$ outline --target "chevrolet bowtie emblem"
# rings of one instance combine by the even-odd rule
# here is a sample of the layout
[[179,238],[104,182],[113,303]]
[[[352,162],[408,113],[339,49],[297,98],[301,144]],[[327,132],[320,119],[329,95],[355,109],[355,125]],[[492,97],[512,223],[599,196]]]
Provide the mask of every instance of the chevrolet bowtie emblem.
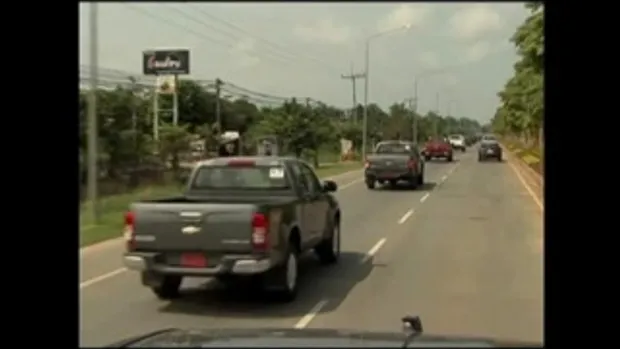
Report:
[[187,234],[189,235],[199,233],[201,229],[199,227],[191,226],[187,226],[182,228],[182,232],[183,234]]

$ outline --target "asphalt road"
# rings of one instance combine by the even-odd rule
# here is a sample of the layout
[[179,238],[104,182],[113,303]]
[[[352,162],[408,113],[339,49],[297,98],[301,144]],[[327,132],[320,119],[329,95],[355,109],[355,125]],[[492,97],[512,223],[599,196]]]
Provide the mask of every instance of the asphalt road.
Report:
[[427,333],[486,336],[508,339],[543,341],[543,250],[542,209],[526,187],[527,183],[511,163],[478,163],[472,148],[466,154],[458,154],[454,163],[427,162],[426,185],[416,191],[383,189],[368,191],[363,184],[360,171],[337,177],[341,189],[337,194],[343,208],[342,253],[340,264],[323,268],[310,257],[302,265],[301,289],[297,300],[290,304],[279,304],[254,291],[232,292],[209,280],[189,280],[184,283],[185,292],[182,298],[173,302],[158,301],[147,288],[140,286],[137,274],[121,269],[122,243],[115,241],[81,252],[80,293],[80,345],[85,346],[100,346],[128,336],[166,327],[241,328],[273,327],[286,328],[335,328],[365,330],[400,331],[400,317],[406,314],[420,314]]

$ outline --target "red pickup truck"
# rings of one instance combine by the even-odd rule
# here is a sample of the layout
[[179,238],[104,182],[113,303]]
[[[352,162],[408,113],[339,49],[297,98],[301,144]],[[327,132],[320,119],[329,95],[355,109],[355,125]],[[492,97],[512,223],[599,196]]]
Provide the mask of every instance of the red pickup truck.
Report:
[[453,161],[453,150],[451,144],[447,140],[441,139],[432,139],[426,143],[423,152],[426,162],[434,158],[444,158],[449,162]]

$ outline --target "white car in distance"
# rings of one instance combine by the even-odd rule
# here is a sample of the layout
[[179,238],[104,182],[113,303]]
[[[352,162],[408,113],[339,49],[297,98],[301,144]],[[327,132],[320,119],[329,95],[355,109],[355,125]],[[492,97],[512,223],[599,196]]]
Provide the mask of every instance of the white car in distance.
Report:
[[448,140],[454,150],[455,149],[460,150],[460,151],[465,152],[466,148],[466,143],[465,138],[463,135],[457,134],[453,134],[455,135],[449,135]]

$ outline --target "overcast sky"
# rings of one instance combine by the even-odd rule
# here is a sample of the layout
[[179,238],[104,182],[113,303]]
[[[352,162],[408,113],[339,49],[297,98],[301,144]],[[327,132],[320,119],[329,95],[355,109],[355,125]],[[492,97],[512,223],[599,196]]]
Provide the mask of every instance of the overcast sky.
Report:
[[[364,41],[369,35],[411,24],[408,31],[396,31],[371,41],[370,58],[369,100],[384,107],[413,95],[414,75],[431,70],[449,68],[439,75],[427,75],[419,81],[420,112],[434,109],[438,92],[440,112],[445,113],[449,107],[452,114],[486,121],[491,118],[498,103],[497,93],[512,74],[516,56],[514,48],[508,40],[528,14],[521,3],[296,3],[104,3],[99,5],[99,66],[141,74],[141,50],[162,47],[182,47],[191,49],[191,77],[203,79],[218,78],[252,90],[279,96],[311,97],[339,107],[349,107],[352,102],[351,81],[342,79],[340,75],[354,70],[359,73],[364,68]],[[89,65],[89,13],[87,4],[80,4],[80,63]],[[358,102],[363,102],[363,81],[359,80],[357,91]]]

